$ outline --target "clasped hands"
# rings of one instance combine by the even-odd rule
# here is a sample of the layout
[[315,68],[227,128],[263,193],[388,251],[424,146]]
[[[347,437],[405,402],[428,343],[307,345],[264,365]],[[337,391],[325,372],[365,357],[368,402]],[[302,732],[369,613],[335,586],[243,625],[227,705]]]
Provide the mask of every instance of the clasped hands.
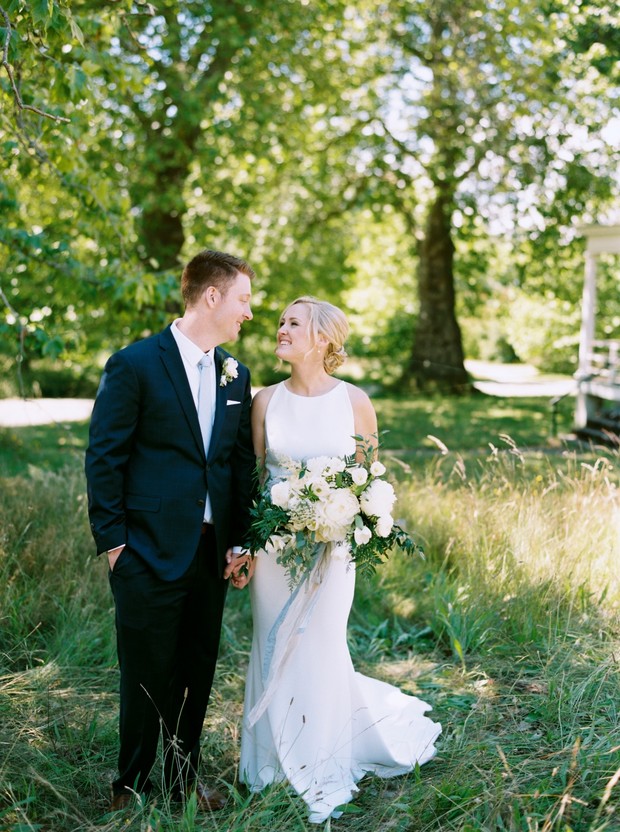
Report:
[[247,552],[237,553],[233,553],[232,549],[229,549],[226,554],[226,560],[227,564],[223,574],[224,579],[229,579],[234,587],[238,589],[244,588],[249,582],[252,577],[255,566],[255,558]]

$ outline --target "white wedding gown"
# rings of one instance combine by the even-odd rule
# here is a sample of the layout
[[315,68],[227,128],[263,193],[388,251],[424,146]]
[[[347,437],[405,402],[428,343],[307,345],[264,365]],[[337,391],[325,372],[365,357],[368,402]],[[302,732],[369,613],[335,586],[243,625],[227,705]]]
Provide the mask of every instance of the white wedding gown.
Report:
[[[434,743],[442,728],[424,715],[430,705],[387,684],[354,671],[347,643],[347,623],[354,595],[355,567],[342,556],[333,557],[314,579],[312,590],[304,587],[297,596],[303,606],[303,595],[313,590],[313,600],[295,615],[292,607],[283,620],[280,614],[291,597],[286,571],[272,557],[261,551],[257,556],[255,573],[250,585],[254,632],[247,678],[241,746],[240,777],[254,792],[286,779],[309,806],[311,823],[340,815],[335,808],[350,801],[358,790],[356,784],[368,771],[383,777],[400,775],[435,756]],[[286,456],[298,460],[319,456],[339,456],[355,453],[354,418],[346,384],[341,382],[327,394],[315,397],[297,396],[280,383],[270,400],[265,417],[267,464],[271,479],[279,475],[277,459]]]

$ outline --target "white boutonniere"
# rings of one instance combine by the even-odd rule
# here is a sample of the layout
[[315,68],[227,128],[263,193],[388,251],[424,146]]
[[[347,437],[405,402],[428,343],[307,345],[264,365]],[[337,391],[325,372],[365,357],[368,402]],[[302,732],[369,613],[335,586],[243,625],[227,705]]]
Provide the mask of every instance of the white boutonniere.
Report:
[[220,386],[223,387],[238,376],[238,363],[233,357],[228,357],[223,363],[221,376],[220,379]]

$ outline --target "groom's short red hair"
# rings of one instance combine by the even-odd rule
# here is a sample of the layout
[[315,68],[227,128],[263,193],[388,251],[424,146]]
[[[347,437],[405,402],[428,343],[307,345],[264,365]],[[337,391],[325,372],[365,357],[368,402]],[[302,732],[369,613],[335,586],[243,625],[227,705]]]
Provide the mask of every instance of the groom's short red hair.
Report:
[[215,286],[224,295],[239,272],[245,274],[252,280],[256,275],[247,262],[240,258],[224,252],[209,250],[204,250],[195,256],[184,268],[181,280],[181,291],[185,305],[189,307],[196,304],[204,291],[209,286]]

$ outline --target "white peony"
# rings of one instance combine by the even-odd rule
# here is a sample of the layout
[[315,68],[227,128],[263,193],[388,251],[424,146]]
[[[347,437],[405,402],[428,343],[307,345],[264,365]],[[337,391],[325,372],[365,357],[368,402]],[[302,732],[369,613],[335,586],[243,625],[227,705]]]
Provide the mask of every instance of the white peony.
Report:
[[336,473],[343,472],[346,467],[346,463],[344,459],[340,457],[331,457],[329,465],[329,473]]
[[356,528],[354,531],[354,538],[357,545],[363,545],[369,542],[372,535],[370,530],[367,526],[363,526],[360,528]]
[[360,497],[360,502],[362,510],[365,514],[375,517],[379,517],[390,514],[396,499],[395,493],[391,484],[383,480],[374,480]]
[[377,460],[371,464],[370,468],[370,472],[373,477],[380,477],[385,473],[386,469],[384,465]]
[[353,481],[355,485],[359,486],[365,484],[368,478],[368,473],[365,468],[361,467],[355,467],[350,469],[350,473]]
[[271,500],[274,505],[284,509],[288,509],[290,501],[291,493],[290,484],[286,481],[282,481],[274,484],[270,490]]
[[388,537],[392,529],[393,523],[393,516],[389,515],[383,515],[378,517],[375,527],[375,530],[378,536],[384,538]]
[[316,510],[320,528],[320,535],[319,539],[335,541],[344,540],[355,517],[360,511],[359,503],[356,497],[349,491],[345,489],[339,489],[331,492],[328,500],[316,504]]
[[333,458],[326,456],[319,456],[317,457],[309,458],[306,462],[307,471],[311,474],[320,476],[329,468]]

